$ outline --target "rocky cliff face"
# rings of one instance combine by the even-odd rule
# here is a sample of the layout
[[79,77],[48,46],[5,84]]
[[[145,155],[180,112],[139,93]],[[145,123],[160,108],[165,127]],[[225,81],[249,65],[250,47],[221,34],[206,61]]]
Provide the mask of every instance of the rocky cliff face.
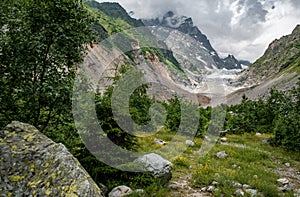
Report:
[[237,80],[232,82],[233,85],[246,87],[241,89],[236,92],[234,92],[227,97],[229,104],[239,103],[243,94],[244,94],[251,99],[257,99],[263,97],[267,97],[269,92],[271,88],[275,88],[279,90],[287,90],[293,88],[299,80],[300,68],[300,24],[293,30],[292,34],[285,36],[272,42],[269,46],[262,57],[260,58],[247,69],[243,71]]
[[300,59],[300,24],[293,30],[292,34],[283,37],[279,39],[274,40],[269,46],[262,57],[260,58],[246,70],[242,74],[240,78],[241,82],[247,85],[256,85],[261,83],[269,79],[278,77],[282,74],[287,73],[291,73],[295,71],[299,71]]
[[194,39],[192,44],[197,44],[194,42],[198,42],[207,53],[202,52],[200,57],[204,57],[208,55],[213,59],[213,65],[219,69],[240,69],[242,68],[240,62],[236,60],[234,56],[230,54],[227,58],[223,59],[219,57],[217,53],[211,45],[209,40],[208,40],[207,36],[202,33],[197,26],[194,25],[192,18],[191,18],[184,16],[179,16],[175,15],[172,11],[169,11],[162,17],[154,19],[145,19],[144,18],[143,23],[148,26],[160,26],[169,28],[180,31],[181,32],[185,34],[187,34]]
[[55,143],[44,135],[39,133],[37,129],[30,125],[18,122],[13,122],[0,131],[0,196],[81,196],[92,197],[103,196],[99,188],[80,164],[68,151],[64,145]]

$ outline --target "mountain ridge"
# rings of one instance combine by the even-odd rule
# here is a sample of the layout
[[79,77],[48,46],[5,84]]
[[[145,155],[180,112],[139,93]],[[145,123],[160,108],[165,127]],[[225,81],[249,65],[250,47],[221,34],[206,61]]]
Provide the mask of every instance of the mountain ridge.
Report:
[[228,55],[228,57],[224,58],[225,59],[220,58],[217,52],[212,46],[206,35],[202,33],[200,29],[196,26],[195,26],[193,21],[191,17],[174,15],[176,14],[172,11],[169,11],[161,17],[158,17],[154,19],[142,19],[143,23],[147,26],[160,26],[177,30],[192,37],[194,39],[200,43],[210,52],[215,64],[218,69],[242,69],[241,63],[232,55]]

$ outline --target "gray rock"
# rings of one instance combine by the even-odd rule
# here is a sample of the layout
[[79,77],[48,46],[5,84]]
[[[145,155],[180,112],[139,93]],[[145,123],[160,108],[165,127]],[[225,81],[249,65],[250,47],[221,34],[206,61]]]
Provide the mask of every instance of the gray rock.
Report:
[[215,186],[219,184],[217,181],[214,181],[210,184],[214,186]]
[[216,155],[217,157],[223,159],[221,158],[226,158],[228,156],[225,151],[220,151],[222,152],[218,152]]
[[250,194],[251,197],[256,196],[258,195],[258,191],[254,189],[246,189],[246,191],[245,189],[246,193]]
[[99,188],[80,164],[77,159],[72,156],[68,151],[64,145],[55,143],[37,130],[36,128],[30,125],[14,121],[10,124],[0,131],[0,196],[31,196],[73,196],[94,197],[103,196]]
[[169,184],[168,188],[173,189],[179,189],[180,187],[178,184],[172,183],[170,184]]
[[232,184],[233,186],[238,188],[242,188],[244,186],[240,183],[236,182],[232,182]]
[[123,185],[124,186],[119,186],[112,189],[110,193],[107,195],[110,197],[121,197],[129,195],[133,193],[132,189],[128,187]]
[[261,136],[263,134],[260,133],[256,133],[255,136]]
[[134,192],[134,193],[141,194],[145,192],[143,189],[136,189]]
[[289,184],[289,180],[286,178],[281,178],[277,180],[278,183],[282,185],[284,185]]
[[242,185],[243,189],[250,189],[252,187],[250,185],[244,184],[243,183],[243,187]]
[[287,167],[291,167],[290,163],[285,163],[284,165]]
[[207,192],[211,192],[215,191],[216,187],[215,189],[215,186],[208,186],[206,190]]
[[164,184],[168,182],[172,177],[171,166],[170,168],[171,162],[163,158],[159,155],[154,153],[149,153],[134,160],[134,163],[138,163],[143,164],[142,169],[143,167],[143,170],[151,172],[152,174],[155,178],[159,178],[161,180],[161,184]]
[[219,139],[221,140],[219,141],[223,142],[227,142],[227,138],[225,137],[223,137]]
[[263,143],[266,144],[269,142],[269,139],[266,139],[262,140]]
[[194,142],[190,140],[186,140],[185,142],[187,146],[190,146],[192,147],[196,144]]
[[155,137],[154,142],[157,144],[162,145],[166,145],[166,142],[160,139],[156,139]]
[[234,194],[235,195],[240,196],[244,196],[245,194],[243,190],[241,189],[239,189],[235,191]]

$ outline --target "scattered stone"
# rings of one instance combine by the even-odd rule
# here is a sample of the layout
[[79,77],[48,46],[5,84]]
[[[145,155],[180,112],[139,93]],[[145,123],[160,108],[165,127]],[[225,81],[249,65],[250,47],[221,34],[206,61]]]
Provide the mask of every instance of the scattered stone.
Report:
[[258,175],[254,175],[253,178],[257,179],[258,177]]
[[200,190],[204,192],[208,190],[207,189],[206,187],[202,187],[204,188],[200,188],[202,189]]
[[240,169],[240,166],[239,166],[235,164],[234,165],[233,163],[232,168],[235,168]]
[[165,159],[159,155],[154,153],[149,153],[134,160],[134,163],[139,163],[144,164],[141,166],[142,170],[151,172],[154,177],[160,179],[161,183],[162,184],[166,184],[172,177],[171,166],[171,162]]
[[155,137],[154,142],[157,144],[162,145],[166,145],[166,142],[160,139],[156,139]]
[[218,152],[216,155],[217,157],[222,159],[227,157],[228,156],[225,151],[220,151],[222,152]]
[[217,181],[213,181],[211,184],[211,185],[216,186],[219,184]]
[[246,193],[250,194],[251,197],[256,196],[258,195],[258,191],[254,189],[246,189]]
[[232,184],[233,186],[238,188],[242,188],[244,186],[240,183],[236,182],[232,182]]
[[172,183],[170,184],[169,184],[168,188],[171,189],[179,189],[180,188],[178,184]]
[[289,191],[293,190],[292,189],[289,184],[285,184],[284,186],[278,188],[278,190],[284,192]]
[[185,142],[187,146],[190,146],[192,147],[196,144],[194,142],[190,140],[186,140]]
[[145,193],[144,192],[144,190],[142,189],[137,189],[133,192],[139,194]]
[[206,191],[211,192],[215,191],[216,187],[215,189],[215,186],[208,186]]
[[28,196],[76,196],[95,197],[104,196],[104,195],[96,184],[78,161],[67,149],[63,144],[56,143],[41,133],[34,126],[15,121],[10,124],[0,131],[0,196]]
[[294,192],[294,196],[296,197],[300,197],[300,187],[299,189],[295,189]]
[[291,167],[290,163],[285,163],[284,165],[287,167]]
[[227,142],[227,138],[225,137],[223,137],[219,139],[221,140],[219,141],[223,142]]
[[266,144],[268,143],[269,139],[266,139],[262,140],[263,143]]
[[107,195],[110,197],[121,197],[129,195],[133,193],[132,189],[128,187],[123,185],[124,186],[119,186],[112,189],[110,193]]
[[289,180],[286,178],[281,178],[277,180],[278,183],[282,185],[284,185],[289,184]]
[[242,185],[243,189],[250,189],[252,187],[250,185],[244,184],[243,183],[243,187]]
[[260,133],[256,133],[255,136],[261,136],[263,134]]
[[245,194],[243,190],[241,189],[239,189],[235,191],[234,194],[235,195],[240,196],[244,196]]

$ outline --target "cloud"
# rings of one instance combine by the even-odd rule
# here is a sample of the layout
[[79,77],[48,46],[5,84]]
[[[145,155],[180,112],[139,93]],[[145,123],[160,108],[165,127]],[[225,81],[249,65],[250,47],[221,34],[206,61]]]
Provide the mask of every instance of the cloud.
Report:
[[[171,10],[177,14],[192,17],[194,24],[198,26],[201,31],[208,36],[214,48],[221,54],[233,54],[238,58],[253,61],[261,56],[271,41],[282,36],[290,33],[296,25],[300,23],[300,0],[217,0],[213,1],[209,0],[124,0],[116,0],[128,11],[135,11],[133,17],[138,18],[155,18],[162,15]],[[97,0],[100,2],[103,0]]]

